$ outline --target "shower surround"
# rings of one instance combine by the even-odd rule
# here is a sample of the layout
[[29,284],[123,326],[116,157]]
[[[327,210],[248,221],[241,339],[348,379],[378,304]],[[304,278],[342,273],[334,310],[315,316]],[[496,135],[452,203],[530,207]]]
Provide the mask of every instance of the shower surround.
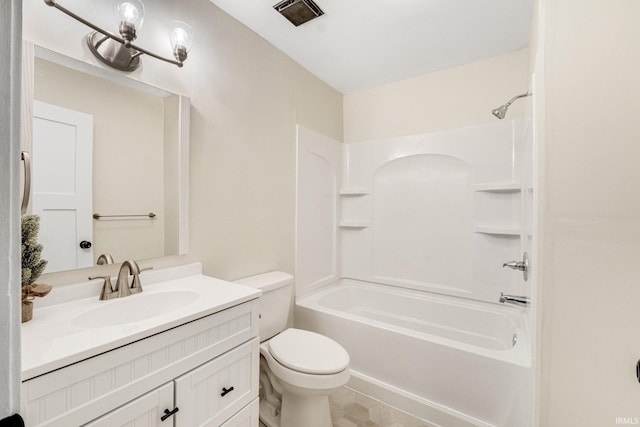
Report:
[[425,134],[348,144],[342,144],[302,127],[298,127],[298,154],[296,268],[296,326],[324,333],[346,346],[352,357],[352,380],[349,386],[437,424],[449,426],[526,426],[532,423],[532,359],[531,332],[533,310],[498,304],[500,293],[529,296],[532,282],[525,282],[521,273],[501,267],[505,262],[520,259],[525,251],[531,252],[531,134],[529,122],[519,120]]

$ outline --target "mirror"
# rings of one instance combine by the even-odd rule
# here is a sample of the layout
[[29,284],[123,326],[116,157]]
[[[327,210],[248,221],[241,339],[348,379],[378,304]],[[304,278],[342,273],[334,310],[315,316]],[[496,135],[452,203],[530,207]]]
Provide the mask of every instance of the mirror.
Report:
[[116,263],[129,259],[139,260],[187,253],[187,220],[189,99],[131,79],[121,74],[72,59],[37,46],[34,51],[33,86],[33,132],[31,140],[32,176],[31,212],[41,217],[39,240],[44,246],[42,257],[49,261],[45,273],[95,266],[103,253],[105,262],[111,259]]

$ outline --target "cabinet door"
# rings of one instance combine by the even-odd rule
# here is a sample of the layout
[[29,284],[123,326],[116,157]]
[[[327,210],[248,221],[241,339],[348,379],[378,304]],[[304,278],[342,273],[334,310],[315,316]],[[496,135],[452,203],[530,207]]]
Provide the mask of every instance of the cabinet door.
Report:
[[258,396],[259,356],[259,342],[256,338],[191,371],[175,380],[176,404],[180,409],[176,416],[176,425],[193,427],[202,426],[218,427]]
[[85,427],[173,427],[175,415],[168,417],[165,421],[161,421],[161,418],[164,414],[165,409],[173,410],[174,394],[172,382],[156,389],[85,425]]
[[252,402],[239,412],[221,426],[222,427],[259,427],[259,399],[257,398],[252,401]]

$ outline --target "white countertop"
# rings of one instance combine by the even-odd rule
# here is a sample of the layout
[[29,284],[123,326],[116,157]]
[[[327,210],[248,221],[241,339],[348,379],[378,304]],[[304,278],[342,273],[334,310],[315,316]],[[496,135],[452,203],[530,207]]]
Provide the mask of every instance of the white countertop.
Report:
[[[77,362],[115,348],[248,301],[259,297],[262,293],[256,289],[194,273],[193,265],[185,269],[175,268],[166,275],[160,270],[149,274],[155,283],[145,284],[146,273],[141,276],[143,292],[126,297],[105,301],[98,301],[99,292],[90,298],[78,299],[34,309],[33,320],[22,324],[22,381],[26,380]],[[155,313],[150,317],[135,321],[126,320],[137,316],[129,310],[135,310],[137,300],[144,303],[144,298],[164,298],[158,294],[174,292],[178,290],[185,291],[174,294],[185,298],[175,298],[182,302]],[[116,312],[122,312],[122,318],[114,320],[114,324],[109,326],[96,326],[81,320],[91,317],[92,311],[108,309],[107,305],[125,303]],[[178,278],[177,269],[189,275]],[[172,278],[166,281],[158,281],[161,276]]]

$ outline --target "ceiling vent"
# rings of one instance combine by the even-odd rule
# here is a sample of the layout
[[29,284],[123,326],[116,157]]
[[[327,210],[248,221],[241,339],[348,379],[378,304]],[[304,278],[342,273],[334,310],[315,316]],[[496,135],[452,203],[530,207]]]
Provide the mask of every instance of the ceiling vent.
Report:
[[324,14],[320,7],[311,0],[283,0],[272,7],[293,24],[296,27]]

